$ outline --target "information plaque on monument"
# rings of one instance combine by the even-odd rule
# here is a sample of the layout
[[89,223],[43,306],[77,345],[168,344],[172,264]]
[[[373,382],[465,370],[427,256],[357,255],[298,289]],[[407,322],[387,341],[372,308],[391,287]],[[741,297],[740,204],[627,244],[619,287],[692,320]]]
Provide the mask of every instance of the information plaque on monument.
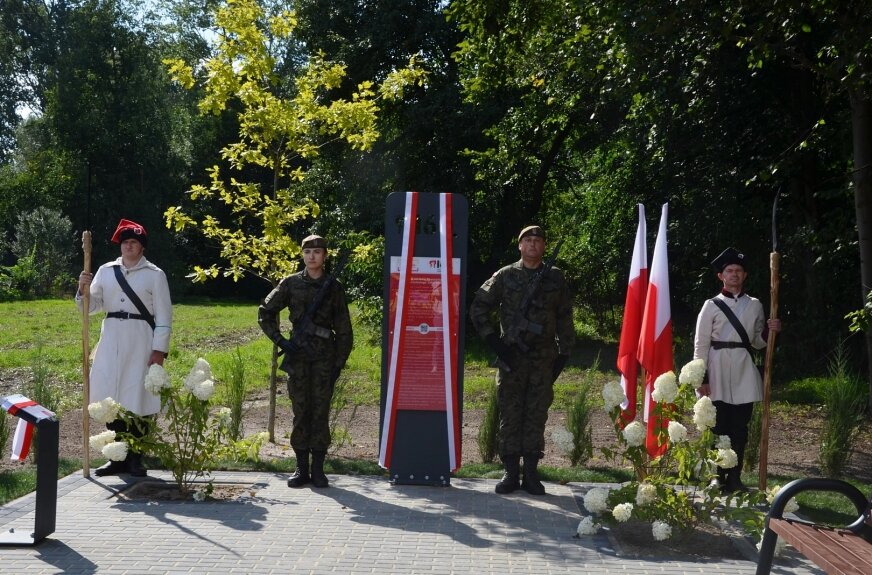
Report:
[[466,199],[459,194],[392,193],[387,198],[385,232],[385,275],[379,464],[389,471],[391,483],[398,484],[449,485],[451,473],[460,466],[461,450],[464,302],[468,213]]

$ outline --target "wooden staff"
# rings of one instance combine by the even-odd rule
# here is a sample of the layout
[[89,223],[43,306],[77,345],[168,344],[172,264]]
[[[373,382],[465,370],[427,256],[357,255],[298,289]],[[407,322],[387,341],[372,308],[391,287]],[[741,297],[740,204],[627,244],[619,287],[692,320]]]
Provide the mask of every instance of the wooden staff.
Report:
[[[89,419],[88,406],[90,402],[89,377],[90,364],[89,359],[90,354],[89,345],[89,323],[90,289],[86,289],[82,295],[82,359],[83,381],[83,412],[82,416],[83,424],[83,476],[88,479],[90,475],[89,446]],[[92,248],[90,231],[84,231],[82,237],[82,245],[84,256],[84,272],[91,273],[91,258]]]
[[[761,420],[761,439],[759,463],[759,490],[765,491],[767,486],[768,451],[769,435],[769,413],[772,370],[777,332],[769,331],[768,336],[764,367],[763,390],[763,400]],[[770,254],[770,319],[777,319],[778,315],[779,295],[779,278],[780,256],[777,250],[776,221],[776,213],[778,197],[777,192],[773,205],[772,222],[773,250]]]

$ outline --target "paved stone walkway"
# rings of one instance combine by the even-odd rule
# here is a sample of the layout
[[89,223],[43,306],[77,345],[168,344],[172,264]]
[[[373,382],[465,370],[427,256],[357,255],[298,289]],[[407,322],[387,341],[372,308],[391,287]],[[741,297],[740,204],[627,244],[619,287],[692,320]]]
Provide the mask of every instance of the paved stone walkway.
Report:
[[[392,486],[382,477],[332,476],[330,489],[288,489],[286,473],[216,473],[217,482],[239,482],[255,491],[234,502],[208,502],[124,501],[115,494],[129,485],[121,478],[82,478],[80,471],[59,481],[57,529],[49,538],[34,546],[0,548],[0,574],[191,573],[430,574],[619,574],[755,573],[753,560],[698,560],[621,558],[606,534],[581,539],[573,537],[580,515],[576,497],[582,486],[547,484],[549,496],[533,498],[523,494],[499,497],[492,492],[496,481],[453,479],[450,487]],[[33,529],[33,494],[0,507],[0,531]],[[772,572],[780,575],[821,573],[795,554],[779,560]],[[152,476],[170,479],[165,472],[149,472]]]

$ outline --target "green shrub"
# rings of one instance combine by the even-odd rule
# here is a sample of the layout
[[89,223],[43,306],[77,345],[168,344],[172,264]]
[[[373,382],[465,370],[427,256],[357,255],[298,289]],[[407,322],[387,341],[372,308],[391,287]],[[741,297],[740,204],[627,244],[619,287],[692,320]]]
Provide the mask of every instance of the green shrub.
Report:
[[592,422],[594,406],[594,399],[596,395],[593,377],[598,368],[598,360],[588,369],[575,397],[567,410],[567,429],[572,435],[572,447],[568,455],[572,466],[584,465],[592,456],[593,449],[592,430]]
[[830,375],[825,397],[825,412],[824,423],[820,433],[819,463],[823,474],[830,477],[838,477],[842,475],[853,452],[853,448],[864,421],[864,414],[867,402],[867,388],[859,378],[847,372],[847,356],[840,344],[835,351],[829,367]]
[[16,228],[16,235],[11,244],[11,251],[18,259],[18,264],[12,267],[12,275],[23,297],[36,297],[57,294],[56,289],[60,286],[68,286],[71,273],[71,268],[76,248],[70,220],[59,211],[44,207],[40,207],[19,216]]
[[230,421],[227,431],[228,436],[233,442],[242,438],[243,430],[242,426],[245,413],[246,381],[246,375],[245,362],[238,346],[230,356],[226,363],[222,365],[223,377],[226,383],[222,396],[230,410]]

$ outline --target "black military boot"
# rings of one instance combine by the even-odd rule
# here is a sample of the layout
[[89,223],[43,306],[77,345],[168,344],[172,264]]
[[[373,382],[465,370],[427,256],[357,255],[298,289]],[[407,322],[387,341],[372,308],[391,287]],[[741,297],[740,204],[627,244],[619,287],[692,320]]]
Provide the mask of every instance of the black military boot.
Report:
[[147,476],[147,469],[144,465],[142,459],[142,454],[130,451],[129,451],[125,461],[126,463],[127,473],[135,477],[143,477]]
[[128,472],[126,460],[118,461],[114,461],[110,460],[99,468],[95,469],[94,474],[99,477],[117,475]]
[[502,457],[505,470],[503,477],[497,484],[494,491],[499,494],[509,494],[520,488],[519,475],[520,477],[520,456],[515,455]]
[[713,478],[710,483],[711,486],[715,488],[721,493],[725,493],[727,488],[727,470],[717,467],[717,478]]
[[737,491],[742,492],[747,492],[748,488],[744,484],[741,479],[741,466],[736,466],[726,471],[726,484],[725,493],[732,493]]
[[286,484],[290,487],[296,488],[301,487],[311,482],[311,479],[309,471],[309,450],[298,450],[294,449],[297,461],[297,468],[288,480]]
[[312,450],[312,476],[311,478],[313,486],[317,488],[321,488],[328,487],[329,483],[328,479],[324,471],[324,463],[326,455],[326,451],[316,451]]
[[538,455],[530,454],[524,454],[523,476],[523,480],[520,486],[531,495],[542,495],[546,494],[544,486],[540,480],[537,467],[539,458]]

